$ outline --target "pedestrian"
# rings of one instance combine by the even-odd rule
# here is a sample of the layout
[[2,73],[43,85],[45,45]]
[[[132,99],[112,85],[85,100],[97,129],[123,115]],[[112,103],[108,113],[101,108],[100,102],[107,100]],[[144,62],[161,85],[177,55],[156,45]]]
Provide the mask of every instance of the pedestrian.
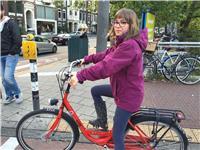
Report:
[[21,91],[15,79],[14,75],[16,66],[18,62],[18,58],[21,50],[22,40],[20,35],[19,28],[15,21],[4,15],[4,9],[2,4],[1,3],[0,18],[0,23],[1,43],[1,73],[2,83],[5,90],[5,94],[6,94],[5,98],[3,101],[4,104],[8,104],[14,101],[16,101],[16,103],[20,103],[23,101]]
[[94,86],[91,90],[92,96],[94,100],[94,104],[97,115],[97,119],[88,122],[93,126],[104,130],[108,130],[107,119],[107,113],[106,104],[104,100],[103,102],[102,96],[110,97],[114,97],[117,106],[115,111],[113,129],[113,138],[115,146],[115,150],[124,150],[124,136],[127,123],[132,113],[136,112],[140,107],[143,100],[144,92],[143,66],[142,57],[142,50],[146,48],[147,44],[147,29],[139,30],[138,18],[134,11],[129,9],[123,8],[118,11],[115,16],[109,35],[114,44],[109,48],[101,52],[84,57],[81,63],[94,63],[95,65],[89,67],[77,72],[72,73],[73,75],[70,81],[70,84],[73,88],[78,82],[82,82],[88,80],[92,81],[100,79],[104,79],[110,76],[110,85],[102,85]]

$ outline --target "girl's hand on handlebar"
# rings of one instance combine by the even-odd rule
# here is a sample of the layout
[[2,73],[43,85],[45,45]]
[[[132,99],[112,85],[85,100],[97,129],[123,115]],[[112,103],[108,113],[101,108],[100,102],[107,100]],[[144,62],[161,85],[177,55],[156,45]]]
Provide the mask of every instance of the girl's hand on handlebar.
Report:
[[81,63],[77,66],[80,67],[83,65],[84,65],[84,59],[80,59]]
[[77,72],[73,72],[72,71],[71,76],[69,83],[71,86],[71,87],[75,88],[76,84],[77,86],[78,80],[77,75],[76,77]]

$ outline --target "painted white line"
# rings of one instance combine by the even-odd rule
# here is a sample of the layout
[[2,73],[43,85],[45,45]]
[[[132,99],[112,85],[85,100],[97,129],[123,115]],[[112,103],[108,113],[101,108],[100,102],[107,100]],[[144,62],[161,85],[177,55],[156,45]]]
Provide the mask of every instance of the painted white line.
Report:
[[29,64],[24,65],[18,66],[17,65],[16,70],[24,69],[25,68],[29,68]]
[[15,148],[19,145],[17,139],[14,137],[10,137],[0,148],[0,150],[15,150]]
[[[38,76],[54,76],[59,72],[40,72],[39,71]],[[30,73],[28,73],[21,75],[17,75],[17,77],[30,77]]]

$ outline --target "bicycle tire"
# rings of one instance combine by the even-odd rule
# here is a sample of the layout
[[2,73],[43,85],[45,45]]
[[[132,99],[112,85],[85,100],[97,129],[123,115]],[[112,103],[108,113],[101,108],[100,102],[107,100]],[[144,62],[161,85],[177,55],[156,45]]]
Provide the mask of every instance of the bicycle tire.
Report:
[[177,60],[176,60],[178,56],[179,55],[170,55],[170,56],[166,58],[163,62],[161,66],[163,68],[162,71],[163,76],[168,80],[174,80],[173,75],[175,78],[175,65],[177,62]]
[[[151,117],[147,116],[148,117],[142,116],[135,116],[130,119],[130,120],[134,125],[139,126],[140,129],[149,137],[151,137],[151,140],[149,141],[149,145],[154,149],[159,150],[172,150],[170,149],[179,150],[187,150],[188,144],[188,140],[185,133],[182,129],[177,123],[173,122],[168,119],[164,118],[163,119],[159,119],[155,117]],[[155,136],[155,132],[153,135],[153,128],[155,131],[155,124],[154,127],[149,123],[154,123],[158,122],[158,126],[160,130],[161,129],[157,134],[157,136]],[[131,128],[129,124],[126,130],[126,134],[130,134],[138,136],[138,134],[132,129]],[[158,143],[155,147],[152,147],[155,143],[157,141],[158,141],[163,132],[166,131],[164,127],[170,127],[169,133],[168,130],[166,133]],[[145,149],[149,149],[147,147],[147,145],[142,145],[142,141],[141,143],[139,140],[138,145]],[[162,124],[163,128],[160,128]],[[135,146],[138,143],[134,143]],[[178,143],[178,141],[179,139],[180,143]],[[175,145],[176,143],[176,141],[177,145]],[[178,146],[180,144],[180,147]],[[130,133],[127,132],[132,132]],[[176,134],[177,136],[174,135]],[[166,134],[166,138],[165,136]]]
[[[77,126],[73,119],[67,114],[63,112],[63,114],[59,123],[52,135],[48,139],[44,139],[43,137],[45,132],[49,130],[49,128],[52,124],[54,122],[55,118],[58,114],[58,110],[50,108],[51,109],[45,108],[47,109],[44,109],[33,111],[24,116],[19,122],[16,129],[16,133],[17,139],[21,147],[25,150],[36,150],[34,149],[41,150],[46,149],[50,150],[61,149],[70,150],[72,149],[79,138],[79,131]],[[50,118],[51,115],[54,118]],[[40,117],[44,117],[45,118],[40,118]],[[69,137],[69,139],[65,139]]]
[[178,80],[179,81],[184,84],[188,85],[192,85],[196,84],[200,82],[200,59],[199,59],[196,57],[190,56],[188,56],[180,60],[177,64],[175,69],[176,77]]
[[156,76],[154,75],[157,74],[157,64],[155,60],[154,60],[152,56],[154,54],[148,54],[144,53],[143,56],[143,74],[145,78]]

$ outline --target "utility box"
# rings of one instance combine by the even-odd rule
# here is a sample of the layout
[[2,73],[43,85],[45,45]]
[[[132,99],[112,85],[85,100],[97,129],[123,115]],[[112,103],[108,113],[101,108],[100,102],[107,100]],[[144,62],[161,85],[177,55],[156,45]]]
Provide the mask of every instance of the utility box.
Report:
[[74,35],[69,38],[68,45],[68,61],[71,62],[77,59],[80,59],[87,55],[88,55],[88,38],[85,32],[84,34],[80,35]]

